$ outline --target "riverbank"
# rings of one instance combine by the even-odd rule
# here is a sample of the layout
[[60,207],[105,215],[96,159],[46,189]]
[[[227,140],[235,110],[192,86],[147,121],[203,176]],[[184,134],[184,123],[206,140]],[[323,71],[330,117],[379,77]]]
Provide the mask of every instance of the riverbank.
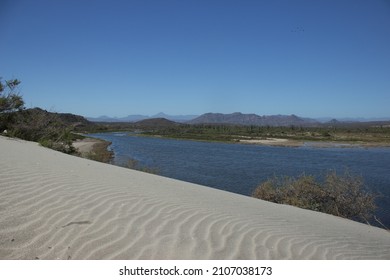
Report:
[[338,140],[330,141],[322,140],[300,139],[265,137],[255,138],[243,136],[231,136],[231,138],[212,138],[208,139],[204,137],[178,136],[168,136],[156,134],[144,134],[140,133],[139,135],[143,137],[150,137],[171,139],[196,141],[205,142],[215,142],[237,144],[260,145],[266,146],[285,147],[299,147],[328,148],[374,148],[376,147],[381,148],[390,147],[390,143],[388,142],[374,141],[370,142],[364,141],[342,141]]
[[390,143],[382,142],[366,142],[360,141],[356,142],[340,141],[319,141],[299,140],[295,140],[283,138],[265,138],[263,139],[237,139],[236,142],[243,144],[251,144],[271,146],[288,147],[302,147],[304,146],[316,148],[355,148],[360,147],[364,148],[375,147],[390,147]]
[[390,259],[390,234],[385,230],[332,216],[284,205],[280,205],[202,186],[118,167],[60,153],[40,146],[36,143],[0,137],[0,153],[2,157],[0,164],[0,259],[7,259]]
[[345,124],[341,126],[296,127],[272,127],[242,126],[210,124],[208,125],[180,125],[168,128],[159,127],[151,128],[145,128],[141,134],[148,136],[156,136],[174,139],[181,139],[201,141],[235,143],[293,147],[305,146],[309,145],[313,147],[341,147],[345,146],[356,147],[390,147],[390,129],[386,126],[378,126],[367,124]]
[[81,157],[98,161],[105,163],[109,163],[111,160],[113,156],[112,152],[108,150],[108,148],[111,143],[107,141],[101,140],[100,139],[85,137],[87,138],[80,139],[72,143],[73,146],[77,151]]

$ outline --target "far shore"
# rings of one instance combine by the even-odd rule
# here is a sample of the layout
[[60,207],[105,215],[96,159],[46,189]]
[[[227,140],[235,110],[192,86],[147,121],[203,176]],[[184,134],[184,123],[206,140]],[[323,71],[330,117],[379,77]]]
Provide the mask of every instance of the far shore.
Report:
[[326,148],[382,148],[390,147],[390,142],[380,142],[354,141],[341,141],[335,140],[331,141],[319,140],[308,140],[302,139],[298,140],[294,139],[272,137],[260,138],[254,138],[243,136],[234,136],[231,141],[226,140],[204,139],[190,138],[167,136],[156,134],[139,134],[139,136],[146,137],[164,138],[169,139],[185,140],[205,142],[216,142],[237,144],[260,145],[268,146],[287,147],[301,147]]
[[316,141],[300,140],[296,140],[281,138],[266,138],[264,139],[238,139],[237,142],[244,144],[250,144],[271,146],[290,147],[300,147],[304,146],[316,148],[350,148],[357,147],[355,148],[361,147],[365,148],[372,147],[390,147],[390,143],[376,142],[356,142],[334,141]]

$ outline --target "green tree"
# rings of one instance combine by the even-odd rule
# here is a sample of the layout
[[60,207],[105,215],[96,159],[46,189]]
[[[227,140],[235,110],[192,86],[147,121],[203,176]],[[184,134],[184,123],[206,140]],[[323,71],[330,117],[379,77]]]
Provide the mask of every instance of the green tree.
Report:
[[0,113],[7,113],[16,111],[24,108],[24,102],[22,98],[17,91],[17,88],[20,83],[20,81],[16,79],[6,80],[5,79],[4,83],[0,77]]

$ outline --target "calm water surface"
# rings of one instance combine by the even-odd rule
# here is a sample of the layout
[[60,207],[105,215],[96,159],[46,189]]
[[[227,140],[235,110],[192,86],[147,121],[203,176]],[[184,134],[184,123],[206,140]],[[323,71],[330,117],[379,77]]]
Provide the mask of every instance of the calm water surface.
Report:
[[130,158],[138,160],[141,165],[158,169],[160,175],[245,195],[250,195],[255,188],[263,181],[275,175],[298,176],[304,174],[322,176],[329,170],[335,170],[341,173],[347,169],[353,174],[362,175],[366,184],[372,191],[381,193],[382,197],[377,200],[379,208],[376,214],[386,226],[390,228],[390,148],[325,148],[303,147],[296,148],[203,142],[184,140],[144,137],[122,133],[103,133],[89,135],[112,142],[111,148],[115,155],[114,164],[121,165],[126,163]]

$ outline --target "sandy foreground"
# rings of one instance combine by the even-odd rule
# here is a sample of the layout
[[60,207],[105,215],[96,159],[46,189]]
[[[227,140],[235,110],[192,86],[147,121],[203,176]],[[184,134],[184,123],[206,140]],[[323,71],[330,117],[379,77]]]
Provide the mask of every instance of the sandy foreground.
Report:
[[198,185],[131,170],[67,155],[41,147],[36,143],[0,137],[0,259],[390,259],[390,233],[385,230],[332,216],[284,205],[275,204]]

